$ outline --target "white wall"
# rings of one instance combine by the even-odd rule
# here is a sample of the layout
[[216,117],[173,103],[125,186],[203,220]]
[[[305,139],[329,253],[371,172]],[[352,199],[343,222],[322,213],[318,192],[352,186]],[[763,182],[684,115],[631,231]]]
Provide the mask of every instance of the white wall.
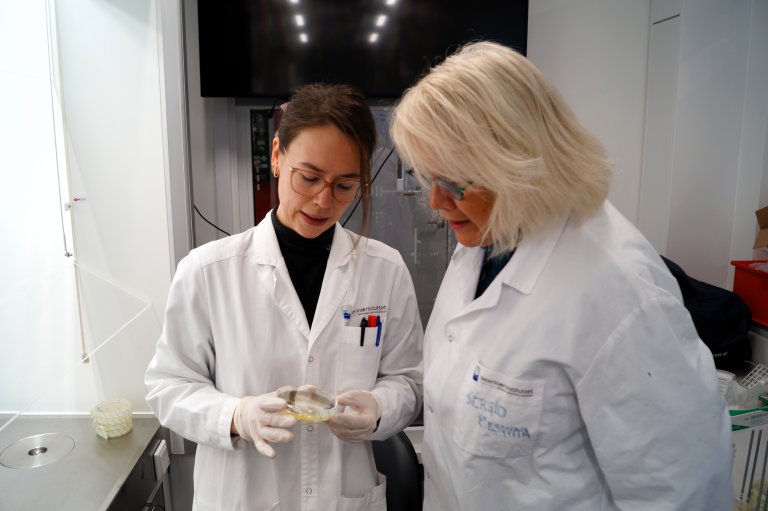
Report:
[[677,99],[681,0],[666,1],[652,0],[651,5],[650,34],[646,95],[646,103],[639,211],[637,225],[660,254],[667,254],[668,224],[672,197],[670,185],[673,167],[675,116]]
[[58,3],[58,15],[62,86],[68,143],[68,159],[73,196],[84,196],[88,199],[73,209],[79,263],[94,271],[111,276],[120,285],[151,302],[158,317],[162,317],[170,272],[165,195],[164,164],[156,6],[153,0],[126,0],[107,2],[96,0],[69,0]]
[[729,261],[733,259],[749,259],[754,233],[745,232],[754,225],[754,211],[760,206],[758,193],[765,167],[763,157],[766,140],[766,122],[768,118],[768,79],[764,67],[768,47],[765,43],[768,18],[752,10],[764,10],[764,0],[736,0],[725,3],[714,0],[685,1],[681,12],[680,55],[674,137],[674,150],[667,252],[670,258],[683,262],[691,275],[723,287],[728,284]]
[[[739,151],[735,192],[735,207],[733,217],[733,235],[730,249],[731,259],[737,260],[752,259],[768,259],[768,248],[751,251],[756,230],[754,211],[759,207],[768,206],[768,91],[768,30],[768,1],[753,0],[750,4],[750,13],[747,40],[747,55],[743,102],[743,115],[740,128],[741,138]],[[732,282],[733,268],[730,268],[729,282]]]
[[649,0],[618,1],[612,0],[584,0],[577,2],[566,0],[529,0],[528,56],[553,82],[584,125],[603,142],[616,173],[609,197],[619,210],[633,222],[637,222],[645,103],[645,86],[650,8]]
[[[91,361],[92,369],[82,365],[74,377],[83,381],[92,380],[101,397],[129,397],[137,410],[148,410],[144,401],[143,372],[153,353],[160,330],[172,269],[167,217],[161,79],[158,33],[157,2],[153,0],[122,0],[105,3],[97,0],[67,0],[58,4],[57,13],[60,53],[61,84],[72,195],[87,198],[72,209],[77,263],[110,284],[83,287],[83,305],[91,331],[105,333],[88,338],[92,350],[126,318],[138,317],[110,343],[111,350],[105,349]],[[121,313],[106,326],[100,325],[108,316],[103,309],[115,309]],[[110,357],[109,352],[125,342],[124,357]],[[150,304],[151,308],[142,314],[139,302]],[[118,388],[130,395],[117,395]],[[76,407],[86,405],[80,399]]]
[[[18,149],[10,186],[0,186],[3,192],[13,190],[18,197],[12,204],[18,207],[3,216],[12,222],[19,252],[12,265],[2,268],[16,276],[32,275],[41,281],[29,294],[39,293],[42,307],[16,316],[12,336],[1,335],[16,347],[26,345],[25,330],[44,330],[48,335],[39,336],[32,359],[28,349],[16,353],[3,345],[0,373],[12,403],[11,409],[39,412],[87,411],[102,398],[128,397],[136,410],[145,410],[143,374],[158,338],[173,267],[166,194],[166,141],[159,8],[157,0],[66,0],[56,4],[59,86],[72,197],[86,198],[74,204],[72,216],[76,265],[56,279],[46,278],[38,259],[51,251],[32,244],[43,238],[61,256],[61,234],[51,227],[44,232],[34,221],[44,213],[58,222],[58,203],[49,183],[55,172],[52,123],[46,128],[42,118],[51,116],[51,94],[12,94],[26,88],[48,90],[47,58],[36,58],[37,66],[16,77],[18,66],[2,76],[1,87],[15,87],[1,92],[0,102],[12,98],[7,111],[18,112],[17,116],[0,118],[0,129],[12,134]],[[17,2],[3,9],[23,9],[26,14],[0,12],[0,23],[8,23],[10,43],[0,45],[1,62],[26,62],[33,49],[36,57],[45,51],[45,2]],[[77,305],[79,299],[89,363],[80,363],[81,343]],[[26,392],[26,381],[45,384],[43,394]],[[40,110],[37,118],[26,127],[27,116]],[[18,59],[19,47],[31,49]],[[43,372],[35,372],[36,363],[47,369]],[[4,304],[20,297],[3,297]],[[18,383],[8,388],[5,381]],[[29,174],[39,169],[39,177]]]
[[[628,218],[637,224],[659,251],[680,264],[691,276],[722,287],[731,287],[732,259],[751,259],[756,225],[753,211],[768,203],[768,166],[766,162],[766,126],[768,122],[768,27],[767,4],[762,0],[664,0],[623,2],[592,0],[577,3],[560,0],[531,0],[529,20],[529,56],[556,84],[584,124],[603,141],[618,172],[609,198]],[[681,15],[659,24],[652,24],[677,13]],[[650,19],[651,4],[658,13]]]

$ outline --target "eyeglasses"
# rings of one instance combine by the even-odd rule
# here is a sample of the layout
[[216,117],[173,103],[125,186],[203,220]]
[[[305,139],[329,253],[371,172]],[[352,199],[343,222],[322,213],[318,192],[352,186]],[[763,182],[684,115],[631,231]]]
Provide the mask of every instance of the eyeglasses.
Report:
[[425,188],[429,191],[433,186],[437,186],[445,193],[451,196],[455,201],[460,201],[464,200],[464,192],[469,186],[473,184],[473,181],[469,180],[465,186],[460,186],[454,182],[439,178],[434,178],[427,180]]
[[[300,168],[294,167],[289,164],[291,189],[300,195],[307,197],[314,197],[322,192],[326,187],[330,187],[333,198],[339,202],[344,203],[349,203],[356,199],[359,195],[361,184],[359,180],[353,179],[342,179],[331,182],[327,181],[315,173]],[[287,152],[284,153],[287,158]]]

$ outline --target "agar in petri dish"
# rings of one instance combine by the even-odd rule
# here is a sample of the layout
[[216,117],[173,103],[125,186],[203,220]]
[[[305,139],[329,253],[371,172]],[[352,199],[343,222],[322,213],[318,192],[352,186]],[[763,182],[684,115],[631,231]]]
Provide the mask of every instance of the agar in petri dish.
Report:
[[287,403],[287,412],[300,420],[314,422],[327,421],[337,410],[335,397],[325,392],[310,386],[308,388],[302,387],[287,386],[277,389],[276,396],[285,399]]

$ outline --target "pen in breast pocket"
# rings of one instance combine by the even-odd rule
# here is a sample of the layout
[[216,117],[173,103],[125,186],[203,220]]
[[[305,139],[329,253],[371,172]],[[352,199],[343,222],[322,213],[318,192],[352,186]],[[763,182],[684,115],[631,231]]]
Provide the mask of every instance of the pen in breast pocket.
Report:
[[380,342],[381,335],[382,323],[380,317],[381,316],[376,316],[377,330],[375,345],[377,347],[379,346]]
[[345,327],[346,325],[348,327],[351,316],[351,306],[347,305],[343,305],[341,309],[342,311],[342,315]]
[[365,317],[361,319],[360,326],[360,347],[364,347],[365,330],[367,327],[367,317],[366,319]]

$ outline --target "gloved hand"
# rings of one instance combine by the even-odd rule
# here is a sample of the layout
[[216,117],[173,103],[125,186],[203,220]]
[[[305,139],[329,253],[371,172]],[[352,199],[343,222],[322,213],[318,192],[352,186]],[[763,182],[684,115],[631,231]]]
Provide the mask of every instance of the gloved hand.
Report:
[[337,405],[346,407],[344,412],[333,415],[328,422],[329,428],[338,439],[353,443],[368,440],[375,429],[381,414],[381,406],[379,400],[372,392],[354,390],[345,392],[337,396]]
[[239,401],[233,416],[233,424],[237,434],[244,439],[253,441],[258,452],[270,458],[274,458],[276,453],[269,442],[290,442],[295,435],[286,429],[295,425],[298,419],[284,412],[287,404],[285,400],[270,393],[257,396],[246,396]]

